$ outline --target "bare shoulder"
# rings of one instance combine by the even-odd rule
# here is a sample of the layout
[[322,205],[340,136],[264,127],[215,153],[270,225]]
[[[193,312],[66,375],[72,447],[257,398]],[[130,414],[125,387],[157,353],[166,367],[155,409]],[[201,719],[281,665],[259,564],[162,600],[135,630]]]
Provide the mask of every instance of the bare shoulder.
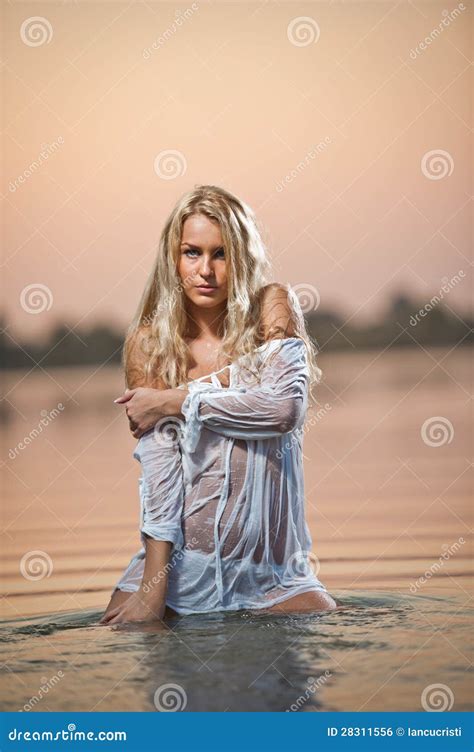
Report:
[[150,359],[153,347],[153,342],[151,338],[151,331],[149,326],[143,326],[133,332],[127,339],[125,351],[125,374],[127,387],[131,389],[142,387],[165,388],[157,382],[157,380],[147,375],[147,365]]
[[262,334],[264,340],[276,338],[297,336],[301,333],[303,324],[302,314],[295,295],[289,284],[273,282],[260,289],[261,317],[260,326]]

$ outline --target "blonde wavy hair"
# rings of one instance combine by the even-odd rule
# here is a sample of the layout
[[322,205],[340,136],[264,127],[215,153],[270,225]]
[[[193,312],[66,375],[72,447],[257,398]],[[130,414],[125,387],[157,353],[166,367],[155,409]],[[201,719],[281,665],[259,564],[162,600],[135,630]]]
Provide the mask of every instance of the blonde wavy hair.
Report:
[[134,317],[127,330],[122,355],[122,361],[127,375],[137,343],[140,349],[145,384],[159,388],[174,388],[187,382],[190,356],[185,337],[188,323],[183,282],[178,273],[183,225],[186,219],[192,215],[201,214],[219,223],[225,254],[228,288],[227,308],[222,321],[222,341],[217,353],[217,363],[221,357],[226,364],[242,357],[242,365],[252,370],[254,351],[267,339],[294,335],[305,341],[310,379],[310,389],[321,380],[322,372],[316,364],[317,347],[308,335],[298,298],[288,285],[275,285],[286,292],[291,301],[291,335],[277,324],[265,332],[261,323],[265,290],[274,286],[268,283],[270,265],[255,215],[246,203],[222,188],[214,185],[198,185],[179,199],[168,218],[161,234],[157,256],[147,281]]

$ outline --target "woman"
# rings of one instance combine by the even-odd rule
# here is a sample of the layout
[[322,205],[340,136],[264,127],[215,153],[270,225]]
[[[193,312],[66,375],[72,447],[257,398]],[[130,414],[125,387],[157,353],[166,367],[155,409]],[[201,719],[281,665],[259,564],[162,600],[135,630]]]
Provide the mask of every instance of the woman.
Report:
[[128,390],[116,402],[125,404],[133,436],[139,439],[134,456],[141,464],[140,492],[142,548],[133,558],[116,587],[100,624],[161,620],[163,616],[221,610],[310,611],[332,609],[337,605],[308,565],[312,539],[305,521],[302,457],[302,431],[310,386],[320,380],[321,374],[296,296],[287,286],[266,283],[269,266],[253,212],[244,202],[217,186],[198,186],[179,201],[164,226],[157,258],[125,342],[124,361]]

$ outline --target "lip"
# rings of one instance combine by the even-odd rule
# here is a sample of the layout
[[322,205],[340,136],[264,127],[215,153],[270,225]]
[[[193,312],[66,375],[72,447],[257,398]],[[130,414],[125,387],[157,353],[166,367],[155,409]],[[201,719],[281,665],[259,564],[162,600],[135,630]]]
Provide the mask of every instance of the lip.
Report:
[[196,286],[196,289],[202,293],[209,293],[217,289],[217,287],[215,286]]

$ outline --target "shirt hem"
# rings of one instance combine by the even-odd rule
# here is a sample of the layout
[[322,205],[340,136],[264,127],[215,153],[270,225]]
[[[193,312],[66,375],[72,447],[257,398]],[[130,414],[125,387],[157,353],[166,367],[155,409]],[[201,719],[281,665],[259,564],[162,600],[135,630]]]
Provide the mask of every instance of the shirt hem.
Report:
[[264,609],[285,601],[295,596],[308,592],[328,592],[324,585],[320,587],[313,585],[311,586],[302,586],[290,592],[285,593],[273,599],[259,605],[250,604],[248,601],[238,601],[223,607],[199,610],[197,609],[189,609],[185,607],[180,607],[174,604],[167,598],[166,605],[173,609],[180,615],[188,615],[200,613],[209,613],[229,611],[248,610],[256,611]]

